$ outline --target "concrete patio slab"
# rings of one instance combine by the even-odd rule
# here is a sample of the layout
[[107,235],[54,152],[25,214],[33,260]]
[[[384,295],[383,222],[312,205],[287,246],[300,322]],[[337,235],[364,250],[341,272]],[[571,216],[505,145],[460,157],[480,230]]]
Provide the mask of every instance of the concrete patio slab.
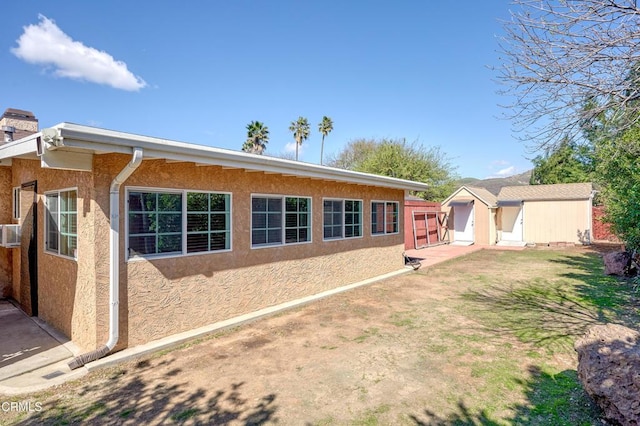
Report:
[[11,378],[73,357],[72,349],[63,341],[59,341],[43,328],[37,322],[7,300],[0,300],[0,383]]

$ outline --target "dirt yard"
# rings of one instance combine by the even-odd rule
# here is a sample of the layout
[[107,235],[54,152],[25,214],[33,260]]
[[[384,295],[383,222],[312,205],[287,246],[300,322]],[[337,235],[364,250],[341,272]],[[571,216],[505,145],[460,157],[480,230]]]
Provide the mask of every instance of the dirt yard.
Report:
[[[42,411],[20,416],[0,412],[0,424],[267,424],[302,425],[354,424],[358,425],[545,424],[597,424],[597,413],[582,391],[575,377],[576,358],[570,342],[590,324],[614,314],[581,298],[599,259],[579,248],[559,251],[531,250],[520,252],[483,251],[425,270],[415,272],[360,288],[169,351],[94,373],[50,391],[13,399],[42,402]],[[548,288],[534,294],[543,299],[545,314],[528,313],[526,306],[514,317],[513,303],[532,300],[517,296],[517,289]],[[587,313],[581,322],[565,321],[564,310],[575,310],[571,303]],[[566,291],[565,302],[548,305],[556,299],[552,290]],[[548,405],[563,404],[561,418]],[[550,399],[540,393],[557,392]]]

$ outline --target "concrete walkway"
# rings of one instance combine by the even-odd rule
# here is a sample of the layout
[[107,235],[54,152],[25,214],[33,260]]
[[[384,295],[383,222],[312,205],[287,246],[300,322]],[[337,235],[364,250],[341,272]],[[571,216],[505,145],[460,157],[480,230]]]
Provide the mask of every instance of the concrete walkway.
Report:
[[[65,363],[73,357],[78,351],[73,343],[38,319],[27,316],[24,312],[7,300],[0,300],[0,394],[4,391],[7,386],[12,387],[12,384],[19,383],[23,385],[45,383],[52,381],[51,385],[56,384],[56,377],[64,375],[64,371],[54,373],[59,369],[51,367]],[[30,374],[36,378],[29,379]],[[33,372],[37,372],[34,376]]]
[[[29,317],[8,301],[0,300],[0,395],[15,395],[39,391],[81,377],[91,371],[140,357],[161,350],[177,346],[193,339],[236,326],[345,291],[411,271],[411,267],[402,270],[278,305],[147,343],[147,344],[126,349],[98,360],[72,371],[67,364],[73,357],[80,354],[78,348],[58,333],[36,318]],[[449,244],[416,250],[407,250],[406,255],[420,260],[422,269],[436,264],[484,249],[515,250],[523,250],[523,247],[502,247],[473,245],[467,246],[458,246]]]
[[474,244],[470,245],[462,245],[445,244],[416,250],[406,250],[405,254],[413,259],[420,259],[421,267],[424,268],[452,259],[466,255],[483,249],[496,250],[523,250],[526,248],[522,246],[512,247],[514,246],[498,246],[478,245]]

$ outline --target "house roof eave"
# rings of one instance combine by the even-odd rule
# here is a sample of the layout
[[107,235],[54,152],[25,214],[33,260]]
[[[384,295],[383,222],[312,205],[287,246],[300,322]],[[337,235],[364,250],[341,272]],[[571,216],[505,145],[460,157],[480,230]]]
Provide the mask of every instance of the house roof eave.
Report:
[[[346,170],[313,164],[193,144],[74,124],[65,122],[54,126],[61,141],[61,145],[69,149],[75,149],[97,153],[119,153],[130,154],[132,149],[138,147],[144,149],[144,157],[177,161],[192,162],[199,164],[220,166],[333,181],[415,191],[425,191],[429,188],[427,184],[396,178]],[[19,155],[36,154],[36,138],[43,133],[39,132],[16,143],[15,147],[10,149],[0,145],[0,158],[11,158]]]

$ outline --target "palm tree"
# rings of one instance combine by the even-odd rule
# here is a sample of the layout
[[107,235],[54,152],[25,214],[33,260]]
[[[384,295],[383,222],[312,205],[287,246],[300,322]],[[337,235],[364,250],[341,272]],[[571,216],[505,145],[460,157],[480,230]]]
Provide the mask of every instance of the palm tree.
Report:
[[246,152],[255,153],[261,155],[266,148],[269,138],[269,132],[268,127],[261,122],[257,121],[252,121],[247,126],[247,138],[242,147],[242,151]]
[[296,162],[298,159],[298,146],[302,144],[304,140],[308,139],[310,130],[308,120],[301,116],[295,121],[291,122],[289,129],[293,134],[296,144]]
[[323,162],[323,157],[324,139],[333,129],[333,124],[332,119],[326,116],[323,116],[322,120],[318,125],[319,132],[322,134],[321,153],[321,159],[320,163],[322,166]]

